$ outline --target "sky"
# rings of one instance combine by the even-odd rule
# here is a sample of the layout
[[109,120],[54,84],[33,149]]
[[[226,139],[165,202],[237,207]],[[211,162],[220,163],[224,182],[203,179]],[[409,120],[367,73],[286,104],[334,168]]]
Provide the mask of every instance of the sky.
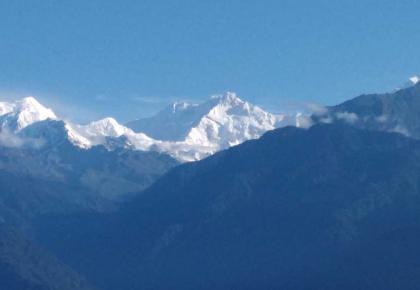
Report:
[[10,99],[33,95],[63,116],[76,121],[84,122],[106,116],[113,116],[122,122],[151,115],[171,102],[177,100],[202,101],[212,95],[232,90],[242,98],[273,112],[291,110],[307,102],[331,105],[364,93],[392,90],[414,74],[420,74],[420,1],[389,0],[325,1],[308,0],[304,1],[188,0],[139,0],[135,1],[81,0],[64,1],[0,0],[0,99]]

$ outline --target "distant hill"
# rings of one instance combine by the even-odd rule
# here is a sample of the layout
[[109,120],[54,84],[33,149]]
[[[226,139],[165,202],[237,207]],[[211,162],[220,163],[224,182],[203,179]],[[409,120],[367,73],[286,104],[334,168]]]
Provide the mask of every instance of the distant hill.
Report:
[[39,148],[23,144],[17,147],[0,146],[0,216],[11,222],[48,213],[67,213],[81,211],[101,211],[114,210],[121,201],[129,199],[136,193],[146,188],[167,171],[177,165],[177,161],[166,155],[155,152],[146,152],[117,148],[109,150],[102,146],[97,146],[87,149],[83,149],[75,146],[68,140],[63,121],[46,120],[25,128],[21,133],[22,138],[33,140],[43,140],[43,146]]
[[258,140],[250,141],[201,161],[183,165],[172,170],[118,213],[98,216],[58,216],[38,221],[38,239],[48,248],[103,289],[350,289],[417,289],[420,282],[420,188],[420,143],[399,134],[355,129],[342,123],[315,125],[307,130],[290,127],[271,131]]
[[386,131],[399,133],[411,137],[420,139],[420,82],[412,82],[412,85],[406,87],[393,92],[381,94],[371,94],[363,95],[347,101],[335,106],[329,107],[326,113],[314,118],[323,122],[344,121],[357,127],[365,129]]

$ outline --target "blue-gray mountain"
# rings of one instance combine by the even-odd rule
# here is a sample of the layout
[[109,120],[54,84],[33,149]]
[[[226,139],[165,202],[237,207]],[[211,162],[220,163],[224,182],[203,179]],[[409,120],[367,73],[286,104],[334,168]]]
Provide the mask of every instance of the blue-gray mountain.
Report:
[[25,127],[16,134],[11,134],[3,127],[0,133],[0,289],[15,290],[83,290],[92,289],[84,279],[60,261],[28,240],[34,231],[30,224],[33,219],[49,214],[68,214],[80,212],[101,212],[115,210],[121,201],[131,198],[132,194],[138,192],[148,186],[156,179],[178,163],[172,157],[154,152],[146,152],[121,149],[109,150],[102,146],[97,146],[87,149],[81,149],[69,141],[65,125],[62,121],[44,120]]
[[355,129],[346,124],[317,125],[307,130],[290,127],[269,132],[258,140],[248,142],[217,154],[202,161],[179,166],[168,173],[118,213],[98,216],[87,215],[47,218],[38,221],[38,237],[42,244],[103,289],[417,289],[420,282],[420,151],[420,143],[399,134]]
[[93,289],[88,284],[85,279],[81,277],[62,263],[21,236],[18,231],[3,223],[0,223],[0,288],[6,290],[86,290]]
[[327,112],[314,116],[314,120],[325,122],[344,121],[357,127],[372,130],[378,130],[392,132],[397,132],[407,136],[420,139],[420,82],[417,82],[416,84],[394,92],[382,94],[373,94],[363,95],[345,102],[341,104],[327,108]]
[[[167,172],[179,163],[167,155],[129,150],[123,139],[106,135],[107,131],[124,131],[111,118],[92,125],[72,127],[30,98],[0,109],[6,111],[1,120],[0,152],[0,278],[9,289],[87,289],[86,282],[77,274],[34,244],[40,244],[100,289],[302,289],[416,289],[420,282],[420,191],[420,120],[420,83],[392,93],[365,95],[327,109],[311,118],[316,125],[309,129],[287,128],[271,131],[258,140],[245,143],[201,161],[182,165]],[[99,130],[100,146],[88,138],[91,127]],[[236,102],[247,109],[247,105],[231,95],[221,100]],[[19,227],[32,242],[22,237],[11,225]],[[128,199],[120,209],[119,203]],[[76,135],[80,129],[84,135]]]
[[[21,225],[23,221],[34,216],[49,213],[67,213],[77,211],[104,211],[114,209],[121,200],[129,199],[131,195],[144,189],[169,169],[178,164],[174,159],[166,155],[155,152],[147,152],[128,150],[121,148],[109,150],[102,146],[95,146],[89,149],[82,149],[74,145],[69,141],[62,121],[45,120],[34,124],[24,129],[16,136],[22,140],[31,140],[32,142],[23,142],[19,147],[0,147],[0,207],[4,209],[0,211],[0,217],[14,223]],[[34,139],[42,143],[41,147],[33,147]]]

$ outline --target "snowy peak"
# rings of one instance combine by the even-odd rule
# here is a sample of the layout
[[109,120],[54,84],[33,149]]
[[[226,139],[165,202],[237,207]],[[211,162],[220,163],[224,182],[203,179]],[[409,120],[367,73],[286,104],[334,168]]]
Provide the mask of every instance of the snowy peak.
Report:
[[109,117],[96,121],[92,122],[86,125],[77,125],[69,123],[67,125],[70,140],[75,144],[81,144],[81,147],[90,147],[92,146],[106,143],[106,138],[117,138],[123,135],[128,134],[133,134],[132,130],[129,129],[118,123],[114,118]]
[[2,116],[11,112],[14,110],[14,105],[10,103],[4,102],[0,102],[0,116]]
[[28,96],[19,101],[17,101],[17,104],[19,104],[22,110],[23,109],[27,109],[32,110],[30,109],[41,110],[45,110],[46,108],[37,101],[34,97],[30,96]]
[[409,78],[409,83],[411,83],[411,85],[417,85],[420,81],[420,76],[416,75]]
[[17,102],[17,111],[18,117],[17,122],[18,130],[22,129],[31,124],[48,119],[58,119],[54,112],[50,109],[43,106],[33,97],[26,97],[21,101]]
[[9,103],[4,102],[0,103],[0,118],[2,127],[6,126],[10,129],[15,131],[19,131],[28,126],[36,122],[43,121],[49,119],[58,119],[54,112],[50,109],[45,107],[38,102],[34,97],[27,97],[21,100]]
[[137,150],[148,151],[152,150],[171,155],[180,161],[191,161],[201,159],[218,151],[241,143],[247,140],[258,138],[267,131],[286,125],[299,125],[298,116],[280,115],[271,114],[256,106],[242,100],[234,92],[227,92],[226,94],[212,97],[208,100],[199,104],[193,104],[185,102],[177,102],[169,106],[151,118],[130,122],[125,126],[120,124],[113,118],[109,117],[83,125],[76,124],[66,121],[60,121],[51,109],[44,107],[34,97],[28,97],[12,103],[0,102],[0,125],[8,130],[17,134],[22,134],[22,129],[29,128],[24,130],[29,137],[41,137],[47,140],[49,144],[62,142],[66,140],[78,147],[85,149],[98,145],[103,145],[110,150],[119,147],[131,148]]
[[[49,130],[48,126],[54,126],[55,123],[43,122],[49,120],[60,120],[51,109],[45,107],[33,97],[26,97],[21,100],[10,102],[0,102],[0,126],[6,130],[17,133],[28,127],[32,127],[26,131],[32,134],[40,134],[43,132],[35,132],[40,130],[49,131],[48,135],[52,135],[58,130]],[[85,148],[105,143],[106,138],[111,137],[118,137],[133,131],[121,125],[114,118],[104,118],[104,119],[90,123],[86,125],[78,125],[62,121],[64,127],[63,128],[68,140],[78,147]],[[36,125],[41,122],[44,123],[37,126],[30,125]],[[58,135],[56,139],[62,139]]]
[[391,92],[395,92],[402,89],[406,89],[415,86],[420,83],[420,75],[414,75],[408,79],[401,87],[397,87],[394,91]]
[[216,100],[218,104],[228,106],[235,106],[240,105],[246,103],[238,97],[236,93],[232,92],[227,92],[223,95],[219,95],[213,96],[211,98],[212,100]]
[[256,106],[250,104],[242,100],[234,93],[229,92],[224,95],[212,97],[209,102],[213,102],[214,105],[207,114],[203,116],[197,125],[191,129],[186,138],[187,144],[204,145],[211,147],[216,151],[235,145],[239,144],[247,140],[257,138],[267,131],[276,128],[278,118]]
[[233,118],[238,117],[245,117],[245,116],[258,118],[261,117],[266,117],[270,115],[274,117],[275,116],[265,111],[259,107],[251,104],[239,98],[236,94],[237,93],[229,92],[224,95],[212,97],[212,100],[217,100],[215,106],[208,112],[208,116],[212,115],[217,118],[224,114]]
[[289,125],[299,126],[301,120],[307,116],[300,115],[275,115],[267,112],[262,109],[243,100],[231,91],[221,95],[217,95],[200,104],[182,103],[174,103],[153,117],[126,123],[128,127],[138,133],[142,132],[152,137],[155,141],[154,147],[163,152],[167,152],[181,161],[189,161],[201,159],[218,151],[241,143],[247,140],[258,138],[265,132],[282,126]]
[[211,98],[208,102],[211,108],[206,115],[217,112],[221,112],[223,111],[232,116],[238,115],[251,114],[255,111],[263,112],[264,111],[260,108],[240,99],[234,92],[227,92],[226,94],[213,96]]
[[95,135],[118,137],[130,131],[132,131],[131,130],[118,123],[114,118],[109,117],[96,121],[95,121],[85,126],[86,130],[91,133]]

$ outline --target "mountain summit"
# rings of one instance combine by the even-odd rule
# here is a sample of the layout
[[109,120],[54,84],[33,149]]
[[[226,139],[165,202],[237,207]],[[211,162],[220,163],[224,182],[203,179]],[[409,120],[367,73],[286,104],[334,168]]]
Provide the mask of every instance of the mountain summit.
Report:
[[214,96],[205,102],[198,104],[183,102],[176,102],[166,108],[153,117],[128,122],[126,126],[137,132],[142,132],[155,139],[163,141],[161,148],[171,147],[171,151],[179,158],[187,160],[196,160],[251,139],[259,138],[265,132],[276,128],[289,125],[298,126],[305,126],[308,117],[301,115],[277,115],[269,113],[259,107],[242,100],[234,92],[228,92],[223,95]]
[[225,148],[230,143],[237,144],[246,139],[258,137],[264,132],[275,128],[285,121],[285,115],[275,115],[267,112],[256,106],[242,100],[234,92],[228,92],[223,95],[214,96],[205,102],[200,104],[181,102],[175,102],[154,116],[149,118],[141,119],[129,122],[125,125],[137,132],[142,132],[156,139],[164,141],[188,141],[190,144],[201,140],[203,144],[207,144],[214,145],[213,142],[223,143],[221,147]]
[[415,85],[420,82],[420,77],[419,75],[415,75],[409,78],[409,82],[408,83],[412,85]]
[[14,131],[18,131],[36,122],[37,122],[49,119],[58,119],[54,112],[50,109],[45,107],[38,102],[34,97],[26,97],[19,101],[11,102],[13,103],[0,102],[0,120],[2,127],[6,126],[10,129]]
[[211,98],[204,106],[209,106],[210,110],[203,116],[196,125],[190,129],[185,139],[187,143],[194,144],[203,144],[209,146],[214,146],[223,149],[242,143],[246,140],[259,138],[265,132],[279,127],[283,119],[283,116],[279,116],[268,113],[257,106],[252,105],[242,100],[233,93],[227,93],[225,95]]

